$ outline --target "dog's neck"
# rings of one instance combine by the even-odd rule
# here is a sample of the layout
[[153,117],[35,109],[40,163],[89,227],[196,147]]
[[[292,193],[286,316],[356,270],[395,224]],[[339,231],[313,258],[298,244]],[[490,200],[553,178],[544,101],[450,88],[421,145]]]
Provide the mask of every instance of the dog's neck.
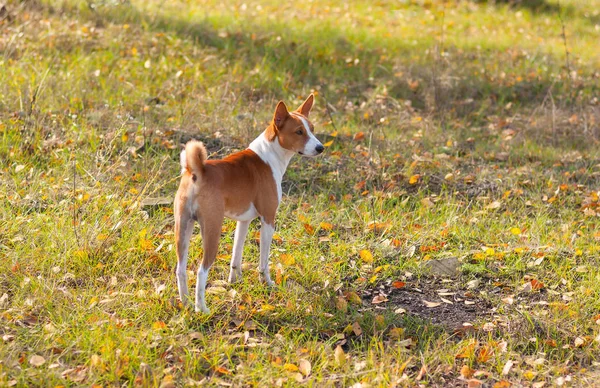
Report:
[[277,185],[279,199],[281,199],[281,184],[282,178],[292,157],[296,154],[294,152],[286,149],[281,146],[277,137],[272,141],[268,141],[266,130],[250,144],[248,148],[253,151],[266,163],[270,166]]

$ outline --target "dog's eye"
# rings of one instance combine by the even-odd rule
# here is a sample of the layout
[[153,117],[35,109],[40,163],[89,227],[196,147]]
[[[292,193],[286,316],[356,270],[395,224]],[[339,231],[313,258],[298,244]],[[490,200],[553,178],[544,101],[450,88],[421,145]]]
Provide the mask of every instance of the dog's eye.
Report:
[[302,135],[303,133],[304,132],[300,129],[295,132],[297,135]]

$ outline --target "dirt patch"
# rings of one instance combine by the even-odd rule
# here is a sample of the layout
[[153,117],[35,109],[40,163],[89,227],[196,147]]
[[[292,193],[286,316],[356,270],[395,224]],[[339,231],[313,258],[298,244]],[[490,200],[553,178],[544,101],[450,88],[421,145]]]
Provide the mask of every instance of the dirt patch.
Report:
[[463,328],[467,323],[474,326],[492,316],[491,302],[477,297],[476,293],[466,289],[465,285],[458,281],[430,277],[411,282],[406,282],[404,287],[396,288],[403,285],[390,281],[366,290],[361,295],[364,303],[368,309],[389,309],[396,312],[411,315],[452,330]]

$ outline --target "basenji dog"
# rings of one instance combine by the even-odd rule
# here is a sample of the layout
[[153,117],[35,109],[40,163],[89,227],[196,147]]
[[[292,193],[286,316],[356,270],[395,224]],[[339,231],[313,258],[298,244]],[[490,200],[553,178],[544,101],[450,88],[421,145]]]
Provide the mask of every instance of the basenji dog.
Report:
[[289,111],[282,101],[277,104],[273,118],[266,130],[244,150],[230,155],[220,160],[207,160],[207,153],[203,143],[193,140],[188,142],[180,157],[182,176],[174,204],[176,253],[178,259],[176,272],[179,295],[184,305],[189,305],[187,270],[189,244],[195,221],[199,222],[203,243],[203,259],[197,273],[195,312],[210,313],[206,305],[205,292],[209,270],[215,262],[224,216],[237,221],[230,267],[229,282],[235,282],[241,278],[241,266],[243,247],[250,222],[259,216],[261,222],[259,272],[261,280],[269,286],[273,285],[269,271],[269,257],[270,247],[275,228],[275,216],[282,197],[281,180],[291,159],[296,154],[313,157],[322,153],[325,147],[313,134],[313,126],[308,117],[314,102],[312,93],[296,111]]

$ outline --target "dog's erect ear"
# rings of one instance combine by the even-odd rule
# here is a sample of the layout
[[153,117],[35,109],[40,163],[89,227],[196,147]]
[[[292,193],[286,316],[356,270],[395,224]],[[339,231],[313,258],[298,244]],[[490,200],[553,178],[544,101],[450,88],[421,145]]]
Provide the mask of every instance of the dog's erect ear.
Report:
[[276,126],[278,130],[283,124],[289,115],[288,109],[283,101],[279,101],[276,108],[273,119],[275,126]]
[[308,117],[313,105],[314,101],[314,95],[311,93],[307,98],[297,110],[299,113],[307,117]]
[[279,101],[274,114],[273,121],[269,126],[267,130],[266,136],[269,141],[273,141],[278,135],[279,129],[283,124],[289,115],[288,109],[283,101]]

